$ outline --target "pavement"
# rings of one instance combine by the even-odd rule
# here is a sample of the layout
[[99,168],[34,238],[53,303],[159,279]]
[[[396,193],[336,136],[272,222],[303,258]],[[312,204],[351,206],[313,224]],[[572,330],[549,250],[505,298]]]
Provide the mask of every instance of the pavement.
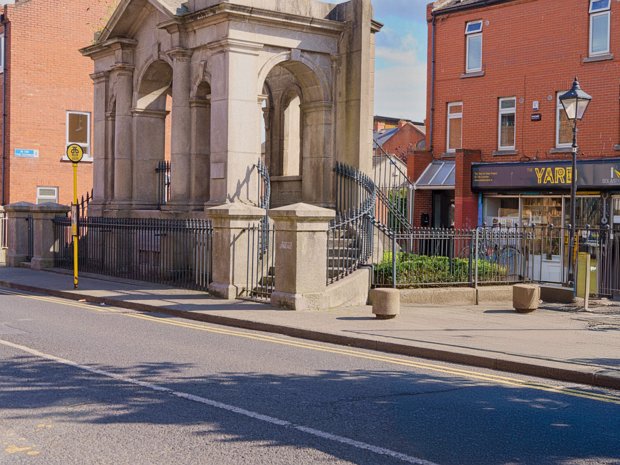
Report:
[[155,312],[183,318],[247,329],[281,334],[311,340],[402,355],[411,356],[607,388],[620,389],[620,307],[613,302],[593,301],[589,312],[572,305],[544,305],[533,313],[525,314],[518,313],[504,303],[470,306],[404,305],[398,318],[390,320],[377,320],[369,306],[335,309],[320,312],[280,310],[265,304],[251,302],[218,300],[202,292],[167,287],[148,283],[120,280],[94,275],[81,275],[78,290],[73,289],[72,276],[62,270],[38,271],[25,268],[0,268],[0,286],[17,290],[41,293],[63,298],[85,301],[145,312]]

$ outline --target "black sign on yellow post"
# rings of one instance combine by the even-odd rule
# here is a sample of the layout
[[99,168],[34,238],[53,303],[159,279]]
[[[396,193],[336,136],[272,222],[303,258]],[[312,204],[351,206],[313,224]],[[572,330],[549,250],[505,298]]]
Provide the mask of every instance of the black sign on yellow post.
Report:
[[72,163],[73,169],[73,191],[72,214],[72,235],[74,246],[74,289],[78,288],[78,227],[78,217],[79,213],[78,208],[77,179],[77,171],[78,163],[82,160],[84,153],[83,148],[77,144],[72,144],[67,147],[66,154],[69,159]]

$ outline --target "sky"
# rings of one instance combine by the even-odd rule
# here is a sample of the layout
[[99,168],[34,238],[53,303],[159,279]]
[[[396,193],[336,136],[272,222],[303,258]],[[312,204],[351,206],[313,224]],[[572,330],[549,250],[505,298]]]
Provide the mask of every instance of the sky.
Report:
[[[372,0],[375,19],[383,24],[383,28],[376,36],[375,115],[423,121],[425,117],[426,97],[426,68],[427,44],[426,4],[430,0]],[[347,0],[332,0],[328,3],[342,3]]]

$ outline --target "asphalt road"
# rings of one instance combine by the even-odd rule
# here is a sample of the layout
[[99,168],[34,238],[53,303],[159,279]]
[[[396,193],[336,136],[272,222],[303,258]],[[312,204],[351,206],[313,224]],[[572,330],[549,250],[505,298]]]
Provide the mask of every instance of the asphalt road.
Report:
[[620,393],[336,346],[153,315],[50,298],[0,291],[0,464],[143,464],[286,465],[309,464],[532,464],[537,465],[620,464]]

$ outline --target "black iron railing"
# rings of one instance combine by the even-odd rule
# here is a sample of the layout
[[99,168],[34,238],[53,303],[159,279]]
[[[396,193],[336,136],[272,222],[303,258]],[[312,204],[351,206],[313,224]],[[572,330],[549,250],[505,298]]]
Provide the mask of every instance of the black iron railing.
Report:
[[262,221],[255,225],[250,225],[243,231],[243,235],[247,241],[247,272],[245,289],[239,297],[262,302],[270,302],[271,295],[275,288],[275,229],[267,222]]
[[568,237],[567,229],[542,226],[521,227],[484,227],[473,229],[459,229],[415,228],[409,233],[395,233],[385,228],[376,230],[376,245],[373,251],[373,285],[379,287],[410,287],[469,286],[476,287],[483,284],[506,284],[529,281],[562,284],[566,283],[568,258],[566,245]]
[[[182,220],[113,218],[84,218],[79,223],[79,252],[78,261],[80,271],[163,284],[177,287],[206,290],[211,279],[212,261],[212,227],[210,221],[197,219]],[[55,267],[73,269],[73,240],[71,236],[71,219],[59,217],[54,220],[56,249],[55,254]]]
[[376,201],[376,186],[370,177],[356,169],[338,162],[335,167],[336,179],[336,217],[329,225],[327,241],[327,285],[331,284],[352,273],[368,261],[372,254],[374,213]]
[[171,166],[169,161],[160,161],[157,166],[156,171],[158,178],[158,202],[159,208],[168,204],[170,200],[171,172]]
[[375,141],[376,146],[380,155],[373,156],[373,181],[377,188],[377,205],[375,211],[376,220],[391,230],[397,233],[406,233],[412,231],[414,194],[415,187],[413,182],[408,178],[407,169],[402,160],[388,153]]

